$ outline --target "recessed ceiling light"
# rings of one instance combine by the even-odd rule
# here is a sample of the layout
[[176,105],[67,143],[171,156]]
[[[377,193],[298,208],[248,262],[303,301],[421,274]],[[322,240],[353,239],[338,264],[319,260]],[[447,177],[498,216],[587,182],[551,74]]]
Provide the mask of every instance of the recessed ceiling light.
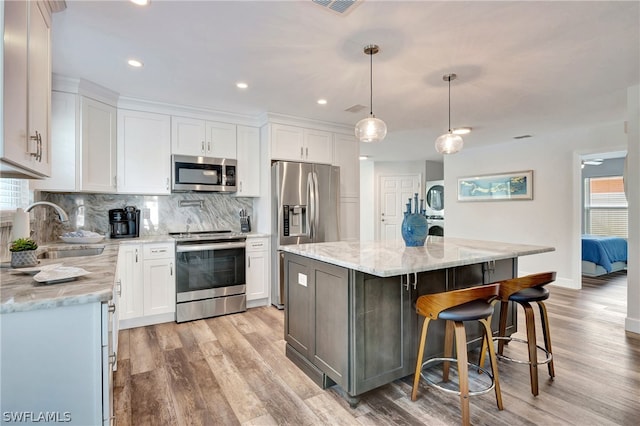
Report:
[[369,159],[369,156],[365,155],[360,155],[359,158],[359,160],[365,160]]
[[236,87],[242,89],[246,89],[248,88],[248,84],[243,82],[238,82],[236,85]]
[[130,59],[126,62],[131,66],[137,68],[139,68],[143,66],[143,64],[141,61],[134,59]]
[[140,6],[145,6],[149,4],[150,2],[150,0],[129,0],[133,3]]
[[320,99],[316,102],[321,105],[325,105],[327,104],[327,100],[325,99]]
[[452,133],[457,135],[461,135],[468,134],[471,132],[472,128],[470,127],[460,127],[462,128],[457,128],[452,130]]

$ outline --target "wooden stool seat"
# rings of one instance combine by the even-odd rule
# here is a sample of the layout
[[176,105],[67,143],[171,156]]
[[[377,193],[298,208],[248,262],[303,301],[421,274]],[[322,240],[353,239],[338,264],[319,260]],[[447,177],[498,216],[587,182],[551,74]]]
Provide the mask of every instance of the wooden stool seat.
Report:
[[[549,290],[543,287],[555,280],[556,272],[545,272],[498,282],[500,286],[499,299],[501,303],[500,316],[500,324],[498,336],[493,339],[499,342],[497,354],[498,358],[512,362],[529,364],[531,392],[535,396],[539,395],[538,372],[538,365],[547,364],[550,377],[554,379],[555,375],[548,318],[546,307],[543,302],[549,298]],[[517,303],[524,308],[527,339],[525,340],[506,336],[506,328],[508,305],[510,301]],[[521,342],[527,344],[528,350],[528,361],[518,360],[504,355],[504,345],[511,341]],[[539,308],[544,342],[544,347],[537,344],[534,313],[530,303],[537,303]],[[480,360],[480,366],[484,365],[484,342]],[[546,355],[544,359],[538,359],[538,349]]]
[[[497,366],[497,360],[491,339],[490,319],[493,312],[492,300],[498,296],[499,286],[495,284],[420,296],[416,302],[416,312],[424,318],[416,363],[411,400],[416,401],[420,377],[424,377],[426,382],[448,392],[459,394],[462,416],[462,424],[470,425],[469,397],[494,390],[498,409],[503,410]],[[483,334],[483,349],[488,348],[491,365],[491,373],[480,368],[481,373],[486,373],[491,379],[491,385],[481,391],[469,392],[469,366],[467,352],[466,332],[464,326],[464,321],[478,321],[482,324]],[[433,358],[423,361],[424,351],[429,323],[435,319],[446,320],[444,354],[443,358]],[[435,362],[443,362],[443,383],[448,381],[450,362],[457,362],[459,381],[459,390],[452,391],[439,386],[422,375],[423,369],[431,366]],[[455,333],[456,354],[458,358],[452,358]]]

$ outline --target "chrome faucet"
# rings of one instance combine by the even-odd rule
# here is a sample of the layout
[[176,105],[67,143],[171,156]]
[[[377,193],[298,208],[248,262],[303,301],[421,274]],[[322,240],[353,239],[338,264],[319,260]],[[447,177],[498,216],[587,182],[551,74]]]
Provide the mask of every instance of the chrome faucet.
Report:
[[54,208],[59,217],[61,222],[68,222],[69,220],[68,216],[64,210],[59,206],[53,203],[45,201],[39,201],[31,204],[27,206],[24,210],[25,212],[29,212],[33,207],[40,205],[46,205],[50,206]]

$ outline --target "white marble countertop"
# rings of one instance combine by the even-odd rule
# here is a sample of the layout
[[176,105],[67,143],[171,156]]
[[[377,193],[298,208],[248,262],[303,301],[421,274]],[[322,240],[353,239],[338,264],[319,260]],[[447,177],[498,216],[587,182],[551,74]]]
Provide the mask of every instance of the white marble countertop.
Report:
[[280,250],[382,277],[387,277],[479,263],[553,251],[553,247],[474,240],[447,237],[429,236],[423,247],[406,247],[403,240],[388,241],[348,242],[332,242],[279,246]]
[[92,244],[53,244],[41,246],[38,251],[45,251],[51,248],[62,250],[89,248],[104,246],[104,250],[100,255],[71,257],[51,259],[40,259],[39,266],[54,264],[61,264],[66,267],[75,267],[85,269],[89,274],[78,277],[73,281],[55,284],[41,284],[34,280],[33,276],[22,273],[12,269],[5,264],[0,269],[0,314],[4,314],[41,309],[50,309],[55,307],[107,301],[112,299],[119,241],[106,240],[102,243]]

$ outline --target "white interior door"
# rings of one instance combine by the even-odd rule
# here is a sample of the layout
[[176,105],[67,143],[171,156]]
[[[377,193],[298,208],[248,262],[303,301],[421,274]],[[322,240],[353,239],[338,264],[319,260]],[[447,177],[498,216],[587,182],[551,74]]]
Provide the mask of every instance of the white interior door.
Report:
[[380,240],[392,240],[401,238],[401,226],[405,209],[409,198],[413,198],[415,193],[420,194],[420,175],[407,175],[403,176],[380,176],[378,199],[380,208],[378,234],[377,238]]

